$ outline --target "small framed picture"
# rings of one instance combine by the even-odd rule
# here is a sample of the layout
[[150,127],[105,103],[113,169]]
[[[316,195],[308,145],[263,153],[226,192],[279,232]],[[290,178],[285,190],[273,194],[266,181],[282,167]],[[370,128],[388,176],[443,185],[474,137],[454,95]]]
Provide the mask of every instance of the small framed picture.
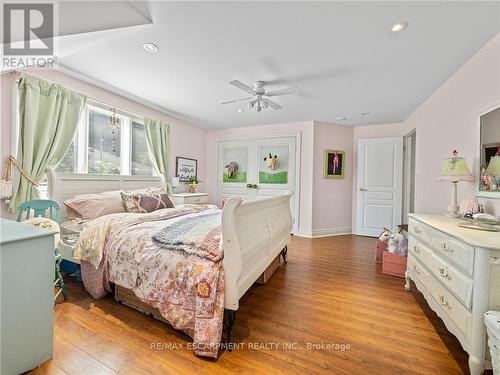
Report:
[[180,182],[190,182],[193,178],[197,179],[197,160],[183,157],[176,157],[176,177],[178,177]]
[[324,171],[324,178],[335,179],[340,179],[344,178],[345,160],[345,152],[336,150],[324,150],[324,166],[323,164]]

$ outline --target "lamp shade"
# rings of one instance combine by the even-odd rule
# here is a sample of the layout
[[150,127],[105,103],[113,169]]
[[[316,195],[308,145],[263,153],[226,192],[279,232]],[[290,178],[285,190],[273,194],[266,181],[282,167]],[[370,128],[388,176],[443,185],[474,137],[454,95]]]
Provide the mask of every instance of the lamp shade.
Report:
[[473,181],[474,179],[470,171],[466,162],[465,158],[458,157],[458,153],[454,150],[453,156],[446,159],[439,180],[455,182],[462,181]]
[[495,156],[491,157],[490,161],[487,168],[486,167],[485,173],[489,175],[496,176],[500,176],[500,154],[499,156]]

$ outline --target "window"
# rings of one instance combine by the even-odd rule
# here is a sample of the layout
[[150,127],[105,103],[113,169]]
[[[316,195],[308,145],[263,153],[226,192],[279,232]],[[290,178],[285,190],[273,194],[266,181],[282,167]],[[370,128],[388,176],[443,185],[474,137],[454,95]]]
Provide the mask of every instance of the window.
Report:
[[77,169],[76,164],[77,160],[75,150],[75,142],[73,141],[69,147],[64,157],[61,162],[60,162],[56,168],[57,171],[69,173],[75,173]]
[[106,111],[99,111],[94,108],[88,110],[88,173],[109,174],[120,174],[120,170],[121,162],[120,157],[121,141],[120,136],[123,123],[123,117],[119,115],[121,122],[120,128],[113,136],[109,123],[109,118],[111,113],[107,114]]
[[73,173],[82,173],[126,175],[153,175],[153,170],[148,153],[145,130],[142,121],[134,116],[119,113],[115,114],[120,118],[120,126],[113,136],[109,123],[109,119],[112,114],[110,110],[100,105],[88,104],[84,111],[73,141],[63,159],[56,168],[57,171]]

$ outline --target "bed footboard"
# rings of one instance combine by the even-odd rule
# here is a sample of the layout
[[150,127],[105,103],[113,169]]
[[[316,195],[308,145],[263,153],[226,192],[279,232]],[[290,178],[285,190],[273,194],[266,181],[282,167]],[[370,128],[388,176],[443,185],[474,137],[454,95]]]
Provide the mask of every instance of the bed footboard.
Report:
[[245,201],[237,197],[230,198],[224,205],[222,216],[222,230],[224,245],[225,296],[225,308],[231,310],[237,310],[239,306],[239,300],[264,271],[289,243],[291,230],[293,225],[290,204],[291,192],[284,195]]

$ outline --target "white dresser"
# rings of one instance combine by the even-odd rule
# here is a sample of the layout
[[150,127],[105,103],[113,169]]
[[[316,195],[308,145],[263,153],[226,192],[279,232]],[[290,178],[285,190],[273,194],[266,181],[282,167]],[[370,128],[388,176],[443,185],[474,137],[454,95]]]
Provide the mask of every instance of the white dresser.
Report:
[[208,204],[208,193],[175,193],[171,195],[172,201],[175,204],[173,205],[188,204],[203,205]]
[[52,357],[53,350],[54,280],[54,234],[43,229],[5,219],[0,219],[0,288],[1,292],[0,315],[1,319],[0,374],[5,375],[12,375],[19,374],[34,368]]
[[500,309],[500,232],[490,232],[461,228],[456,225],[460,220],[438,215],[409,214],[409,242],[408,263],[405,288],[410,291],[410,279],[413,280],[419,291],[423,294],[429,305],[442,319],[449,331],[457,337],[465,351],[469,354],[469,367],[472,375],[481,374],[485,368],[491,368],[491,363],[487,358],[486,330],[483,319],[486,311]]

